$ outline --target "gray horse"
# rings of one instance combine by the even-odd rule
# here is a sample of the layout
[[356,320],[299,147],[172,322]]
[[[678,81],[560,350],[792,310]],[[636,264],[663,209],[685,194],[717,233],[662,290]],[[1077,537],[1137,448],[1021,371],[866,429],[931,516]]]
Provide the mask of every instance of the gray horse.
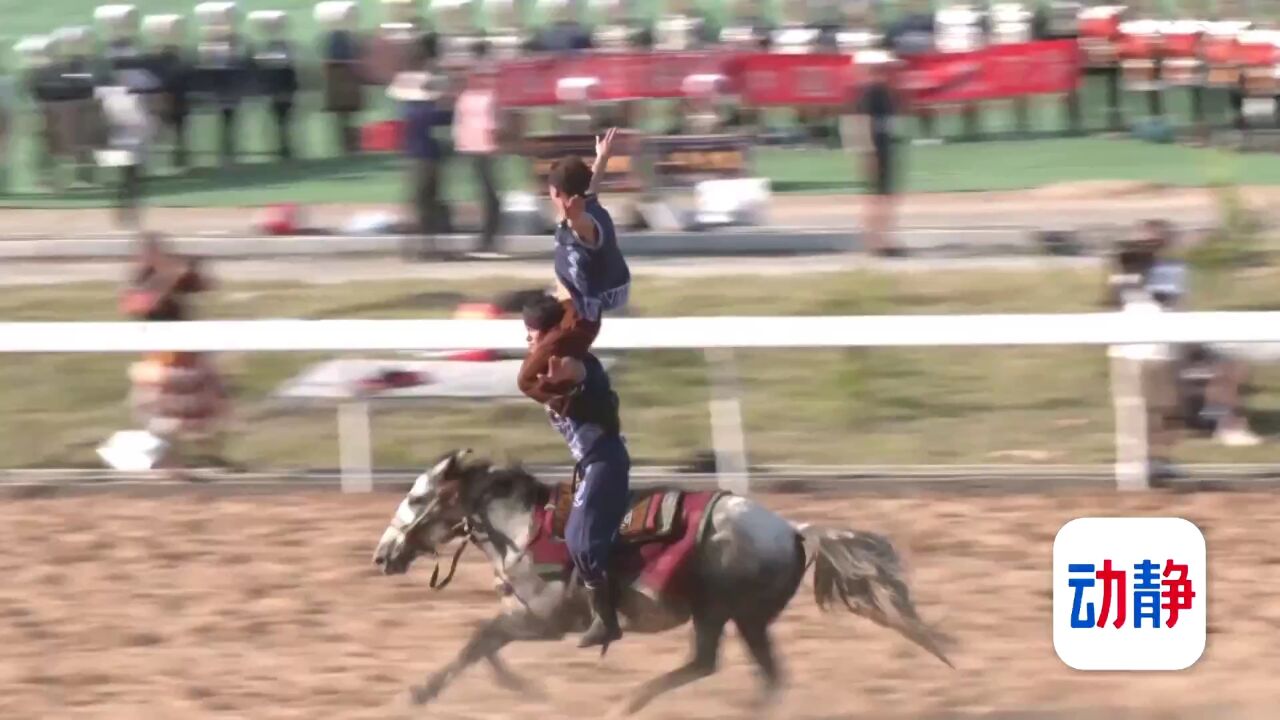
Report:
[[[944,638],[918,619],[894,549],[886,538],[870,533],[795,525],[743,496],[724,495],[709,507],[688,574],[687,590],[678,597],[652,596],[633,590],[624,593],[618,608],[625,629],[632,633],[660,632],[692,621],[694,633],[692,657],[683,665],[640,685],[613,714],[631,715],[664,693],[715,673],[723,629],[732,620],[761,673],[764,686],[755,706],[764,709],[776,696],[782,680],[767,628],[794,596],[810,564],[814,567],[815,601],[825,610],[837,599],[852,612],[897,631],[950,666],[941,648]],[[475,544],[487,557],[494,569],[503,611],[479,627],[455,659],[410,692],[415,705],[430,702],[469,665],[487,660],[503,688],[532,695],[539,691],[508,668],[498,656],[504,645],[517,640],[556,640],[585,628],[590,616],[584,588],[560,570],[550,574],[535,564],[527,550],[537,532],[534,513],[552,502],[553,489],[518,467],[496,467],[463,451],[448,454],[414,483],[378,544],[373,561],[388,575],[406,573],[414,559],[460,539],[449,574],[441,581],[438,560],[430,585],[438,590],[448,584],[463,548]]]

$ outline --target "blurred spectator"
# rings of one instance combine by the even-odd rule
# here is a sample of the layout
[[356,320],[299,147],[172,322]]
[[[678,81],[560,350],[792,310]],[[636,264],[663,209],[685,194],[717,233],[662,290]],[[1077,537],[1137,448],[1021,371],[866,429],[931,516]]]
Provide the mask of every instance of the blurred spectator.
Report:
[[[1113,359],[1113,397],[1118,404],[1125,402],[1135,390],[1140,395],[1146,411],[1145,424],[1149,479],[1155,483],[1181,475],[1170,459],[1183,418],[1178,378],[1182,349],[1165,344],[1137,344],[1111,347],[1108,354]],[[1142,223],[1136,237],[1124,242],[1114,257],[1108,278],[1106,304],[1132,312],[1158,312],[1178,309],[1186,291],[1186,266],[1179,261],[1165,257],[1164,253],[1172,239],[1170,226],[1166,221],[1155,220]],[[1123,371],[1114,361],[1136,363],[1138,370],[1138,386],[1134,389],[1120,380]]]
[[175,41],[167,39],[153,58],[153,66],[161,85],[161,92],[155,95],[156,115],[172,139],[172,151],[171,164],[178,169],[185,170],[188,166],[187,133],[187,119],[190,113],[188,94],[192,80],[193,65],[182,47]]
[[455,149],[470,161],[480,182],[482,194],[483,216],[479,247],[479,252],[489,255],[494,251],[501,218],[501,207],[495,178],[498,143],[499,110],[495,90],[497,68],[491,63],[481,61],[473,70],[467,81],[467,86],[456,100],[453,133]]
[[1114,258],[1108,282],[1109,288],[1108,305],[1115,307],[1122,305],[1124,290],[1141,287],[1162,309],[1173,310],[1180,309],[1187,291],[1187,268],[1184,262],[1165,255],[1173,241],[1173,229],[1170,223],[1164,220],[1147,220],[1140,225],[1136,236],[1122,243]]
[[287,27],[283,15],[269,16],[262,22],[267,38],[252,56],[256,68],[261,89],[268,96],[277,131],[277,152],[280,159],[287,160],[293,158],[291,120],[295,103],[295,96],[299,89],[297,66],[292,45],[287,38]]
[[151,321],[179,321],[189,319],[189,296],[209,289],[208,282],[200,270],[197,262],[170,252],[157,234],[147,233],[139,240],[139,250],[123,302],[124,312],[135,319]]
[[1252,430],[1244,413],[1241,392],[1250,375],[1250,364],[1274,364],[1280,361],[1280,345],[1265,343],[1222,343],[1209,345],[1209,349],[1215,359],[1214,372],[1205,389],[1205,404],[1201,414],[1201,419],[1212,426],[1214,439],[1221,444],[1234,447],[1255,446],[1260,444],[1261,440]]
[[404,121],[404,149],[409,162],[413,209],[417,219],[419,242],[415,257],[424,257],[436,234],[448,231],[450,225],[447,206],[441,201],[439,183],[444,150],[434,135],[436,129],[451,120],[451,109],[439,105],[443,95],[444,77],[427,72],[403,72],[398,74],[388,90],[388,95],[401,103],[401,114]]
[[901,256],[904,252],[888,240],[895,207],[895,166],[898,144],[895,125],[903,105],[889,61],[866,64],[866,79],[861,88],[856,110],[858,116],[856,142],[864,159],[865,177],[871,191],[867,200],[867,212],[863,235],[866,247],[879,256]]
[[[1260,440],[1252,431],[1244,414],[1239,389],[1247,381],[1250,364],[1280,362],[1280,345],[1267,343],[1218,343],[1207,345],[1211,370],[1210,378],[1204,390],[1204,406],[1193,410],[1200,414],[1186,418],[1189,425],[1202,424],[1211,429],[1215,440],[1227,446],[1251,446],[1259,444]],[[1118,286],[1124,286],[1123,277],[1138,278],[1151,297],[1164,309],[1174,310],[1182,307],[1187,291],[1187,269],[1184,263],[1167,257],[1165,253],[1174,240],[1172,227],[1166,220],[1150,220],[1143,224],[1140,236],[1121,251],[1117,257],[1119,273],[1113,276],[1111,304],[1119,304]],[[1185,362],[1193,348],[1184,348],[1177,356],[1178,362]]]
[[[157,467],[181,468],[186,448],[202,447],[202,454],[220,464],[220,421],[226,411],[226,393],[209,357],[203,353],[181,352],[152,352],[130,368],[131,402],[135,414],[149,433],[165,441],[166,452]],[[141,237],[138,257],[122,300],[124,313],[136,319],[150,321],[182,321],[190,319],[190,296],[210,289],[209,281],[195,261],[169,252],[156,235],[150,234]]]
[[117,201],[118,221],[121,225],[136,228],[140,226],[139,207],[142,189],[142,177],[147,147],[155,134],[151,117],[139,93],[145,90],[147,84],[156,84],[154,79],[148,72],[128,69],[117,74],[117,85],[100,87],[95,91],[101,106],[106,128],[106,147],[98,153],[99,165],[117,168],[120,174]]
[[[886,46],[896,57],[906,59],[916,55],[923,55],[935,52],[936,46],[934,14],[925,5],[903,16],[887,28],[884,40]],[[915,143],[935,143],[939,141],[935,131],[935,116],[932,108],[922,105],[914,109],[919,122],[920,134]]]
[[585,50],[594,47],[590,30],[576,18],[562,15],[538,30],[528,44],[527,51],[562,54]]
[[344,153],[353,154],[359,151],[359,131],[355,121],[356,116],[364,108],[364,93],[360,68],[360,62],[363,52],[361,38],[356,34],[355,5],[325,15],[322,19],[322,24],[328,31],[323,35],[321,52],[323,63],[324,95],[324,110],[333,114],[338,144]]

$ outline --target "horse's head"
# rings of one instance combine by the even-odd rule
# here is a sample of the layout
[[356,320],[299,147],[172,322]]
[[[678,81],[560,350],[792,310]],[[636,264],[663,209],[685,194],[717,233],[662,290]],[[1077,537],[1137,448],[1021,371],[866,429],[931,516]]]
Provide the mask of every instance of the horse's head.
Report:
[[459,450],[446,455],[429,470],[418,478],[399,506],[390,524],[384,532],[372,559],[386,575],[406,573],[415,558],[424,553],[436,555],[438,548],[452,540],[466,535],[466,514],[462,500],[464,484],[468,469],[465,461],[471,450]]

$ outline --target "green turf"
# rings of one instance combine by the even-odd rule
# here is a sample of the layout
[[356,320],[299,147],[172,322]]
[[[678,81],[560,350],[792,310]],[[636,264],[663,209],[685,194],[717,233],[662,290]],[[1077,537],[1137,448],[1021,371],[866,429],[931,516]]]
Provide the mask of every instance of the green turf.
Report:
[[[1199,186],[1226,180],[1248,185],[1280,183],[1280,166],[1268,157],[1175,146],[1157,146],[1130,140],[1079,138],[1029,142],[1012,141],[904,147],[904,190],[916,192],[948,192],[1020,189],[1067,181],[1106,179],[1131,180],[1183,186]],[[167,175],[162,168],[147,184],[148,203],[160,206],[255,206],[273,202],[325,203],[338,202],[396,203],[407,197],[402,160],[391,155],[370,155],[353,158],[315,158],[288,163],[252,162],[226,169],[207,167],[179,176]],[[772,181],[776,192],[862,192],[858,157],[832,150],[762,148],[757,152],[756,172]],[[73,189],[58,197],[32,191],[0,198],[0,207],[92,207],[113,202],[110,188]],[[476,197],[473,175],[465,163],[457,162],[446,167],[446,191],[452,200],[470,200]],[[535,191],[522,160],[510,158],[503,166],[504,187]]]
[[[1113,448],[1106,361],[1101,350],[1076,348],[1006,348],[998,349],[880,349],[837,351],[738,351],[749,455],[755,463],[1081,463],[1109,461]],[[955,272],[944,275],[853,273],[796,278],[636,279],[635,314],[839,314],[1073,311],[1095,308],[1101,278],[1089,271],[1054,270],[1041,272]],[[124,371],[132,357],[53,355],[36,357],[0,356],[1,455],[6,465],[97,466],[91,449],[111,432],[127,426]],[[564,461],[563,448],[534,405],[518,402],[505,404],[450,403],[379,409],[374,420],[377,463],[383,467],[417,467],[449,447],[464,445],[533,461]],[[678,463],[709,449],[706,367],[697,351],[624,353],[615,372],[629,444],[639,463]],[[205,317],[418,317],[447,315],[458,302],[522,285],[508,281],[466,282],[390,282],[328,286],[223,286],[203,308]],[[229,456],[256,468],[333,467],[336,463],[335,422],[330,410],[271,416],[263,402],[272,389],[318,355],[250,354],[219,359],[236,393],[239,420],[231,436]],[[6,320],[115,319],[111,288],[100,284],[45,288],[9,288],[0,298],[0,317]],[[1245,273],[1224,284],[1217,307],[1256,308],[1280,305],[1280,271]],[[1255,379],[1260,391],[1248,401],[1258,431],[1280,434],[1280,372],[1264,368]],[[1196,439],[1179,446],[1183,460],[1270,462],[1280,460],[1276,445],[1232,451]]]

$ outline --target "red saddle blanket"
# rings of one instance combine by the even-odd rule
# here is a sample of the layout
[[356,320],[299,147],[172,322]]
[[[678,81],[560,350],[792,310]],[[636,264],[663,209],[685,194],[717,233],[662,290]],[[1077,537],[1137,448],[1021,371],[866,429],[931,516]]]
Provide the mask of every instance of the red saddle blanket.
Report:
[[[718,491],[687,492],[668,489],[634,492],[631,496],[631,508],[622,521],[618,540],[613,551],[612,566],[615,573],[626,582],[649,594],[656,596],[680,595],[684,592],[685,575],[705,532],[712,507],[725,493]],[[573,565],[562,536],[572,501],[572,486],[566,483],[556,487],[546,505],[535,510],[532,521],[534,538],[526,552],[542,574],[567,577]]]

